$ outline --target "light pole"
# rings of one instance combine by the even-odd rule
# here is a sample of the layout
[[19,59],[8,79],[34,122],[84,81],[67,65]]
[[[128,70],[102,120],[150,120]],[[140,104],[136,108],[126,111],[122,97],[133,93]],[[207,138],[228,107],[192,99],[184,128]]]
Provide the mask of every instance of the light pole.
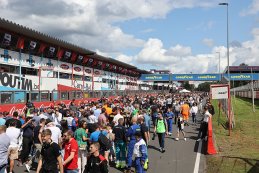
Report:
[[228,76],[228,83],[230,86],[230,77],[229,62],[229,26],[228,11],[228,3],[219,3],[219,5],[223,5],[227,7],[227,62]]
[[[228,5],[230,4],[226,3],[219,3],[219,5],[222,5],[227,7],[227,64],[228,74],[227,72],[228,76],[228,81],[229,89],[230,91],[230,77],[229,62],[229,26],[228,11]],[[228,109],[229,125],[229,137],[230,135],[231,130],[232,126],[232,123],[231,110],[230,111],[231,107],[231,97],[229,93],[228,104]]]
[[218,55],[219,60],[218,67],[218,72],[220,75],[220,62],[221,64],[220,59],[220,52],[216,52]]

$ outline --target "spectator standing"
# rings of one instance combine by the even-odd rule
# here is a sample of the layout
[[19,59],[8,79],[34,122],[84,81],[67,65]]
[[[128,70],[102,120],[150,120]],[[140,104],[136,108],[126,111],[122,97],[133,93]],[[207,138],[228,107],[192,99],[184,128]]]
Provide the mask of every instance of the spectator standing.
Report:
[[135,116],[136,117],[132,117],[132,124],[129,128],[126,133],[126,137],[130,138],[130,140],[127,147],[128,151],[127,156],[127,170],[128,172],[131,168],[132,164],[132,158],[133,154],[134,146],[136,142],[136,140],[135,136],[136,132],[141,132],[140,127],[137,123],[137,117]]
[[114,143],[115,143],[116,162],[116,168],[125,168],[126,164],[126,141],[127,143],[126,134],[126,129],[123,125],[123,118],[120,118],[118,121],[118,125],[114,127],[112,131],[115,135]]
[[109,172],[108,167],[107,161],[99,152],[100,146],[101,145],[97,142],[90,144],[90,154],[91,154],[87,159],[87,166],[86,164],[84,173],[107,173]]
[[17,128],[19,128],[20,129],[22,125],[21,121],[18,119],[18,115],[19,115],[17,111],[16,110],[13,114],[13,118],[9,119],[5,122],[6,127],[10,127],[9,126],[12,121],[15,121],[16,127]]
[[8,149],[10,145],[10,140],[6,133],[6,127],[5,125],[1,125],[0,128],[0,173],[4,173],[7,165],[8,163]]
[[20,166],[22,166],[21,164],[26,163],[28,161],[28,157],[30,153],[33,143],[33,130],[34,126],[33,124],[32,117],[27,117],[26,120],[25,124],[22,125],[23,134],[22,147],[23,145],[22,150],[20,155]]
[[33,131],[33,135],[34,153],[35,153],[31,159],[29,160],[27,164],[25,164],[25,166],[28,172],[30,172],[30,171],[32,164],[35,160],[35,159],[39,159],[40,157],[40,155],[42,147],[43,142],[42,141],[41,134],[44,128],[46,121],[44,118],[41,118],[39,123],[40,124],[35,127],[34,127]]
[[204,107],[204,113],[205,111],[203,121],[201,125],[202,134],[201,139],[200,137],[197,141],[203,140],[203,139],[207,140],[208,124],[209,120],[212,116],[209,111],[207,106]]
[[192,107],[191,106],[190,112],[192,116],[192,122],[196,124],[197,121],[196,118],[198,111],[198,107],[196,102],[195,101]]
[[[44,129],[41,136],[42,138],[43,145],[42,147],[40,160],[39,160],[37,169],[36,173],[64,173],[63,168],[61,153],[59,145],[51,140],[51,131],[48,129]],[[59,165],[59,170],[58,168]]]
[[16,122],[14,121],[12,121],[6,131],[6,135],[9,137],[10,141],[10,145],[8,149],[10,164],[10,168],[9,172],[12,172],[14,167],[14,160],[18,159],[18,145],[19,141],[18,141],[21,134],[21,130],[17,128],[16,127]]
[[48,119],[46,121],[46,125],[47,127],[45,128],[51,130],[51,135],[52,133],[51,137],[52,141],[58,144],[60,144],[62,140],[61,131],[55,124],[56,123],[52,122]]
[[87,152],[86,147],[87,149],[87,135],[86,131],[87,125],[86,121],[82,120],[81,120],[79,124],[79,128],[75,131],[75,138],[77,142],[79,147],[78,158],[78,165],[79,173],[83,173],[84,172],[84,168],[86,164]]
[[71,130],[69,130],[63,134],[63,138],[65,143],[64,144],[65,153],[64,154],[64,163],[63,161],[64,168],[64,172],[67,173],[78,173],[78,148],[79,150],[77,142],[73,137],[73,131]]

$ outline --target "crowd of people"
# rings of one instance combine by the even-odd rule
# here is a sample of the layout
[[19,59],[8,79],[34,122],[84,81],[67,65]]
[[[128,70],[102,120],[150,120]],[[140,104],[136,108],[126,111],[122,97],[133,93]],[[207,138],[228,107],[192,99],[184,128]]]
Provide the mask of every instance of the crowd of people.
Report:
[[[11,116],[7,113],[0,113],[0,173],[7,169],[11,173],[14,169],[15,160],[17,160],[17,166],[25,166],[28,172],[33,168],[38,173],[108,173],[110,165],[129,173],[134,166],[137,173],[144,173],[148,168],[149,163],[148,154],[148,147],[150,140],[155,140],[157,135],[159,143],[159,152],[165,153],[165,135],[172,135],[173,122],[177,128],[177,134],[174,139],[178,142],[180,133],[183,135],[183,141],[187,139],[183,127],[197,124],[196,115],[200,112],[206,111],[202,122],[202,137],[197,141],[206,139],[208,118],[214,114],[214,109],[208,100],[205,107],[201,104],[205,94],[197,94],[193,93],[188,95],[172,94],[122,96],[115,99],[102,98],[96,102],[90,102],[86,101],[76,104],[74,99],[68,106],[61,102],[50,107],[37,109],[32,104],[28,105],[26,112],[22,113],[14,112]],[[153,135],[151,139],[151,127],[153,127]],[[192,122],[188,121],[191,117]]]

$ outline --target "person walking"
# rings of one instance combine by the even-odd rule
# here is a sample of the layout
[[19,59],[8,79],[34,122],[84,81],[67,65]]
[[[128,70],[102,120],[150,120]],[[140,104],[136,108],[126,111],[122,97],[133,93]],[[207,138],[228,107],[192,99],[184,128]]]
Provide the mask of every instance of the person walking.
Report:
[[192,121],[195,125],[197,121],[196,118],[198,111],[198,107],[196,102],[195,101],[192,107],[191,106],[190,112],[192,116]]
[[179,133],[182,132],[183,137],[186,142],[186,139],[184,129],[184,122],[183,118],[181,114],[180,113],[177,119],[177,137],[174,139],[177,141],[179,141]]
[[64,163],[63,161],[64,171],[66,173],[78,173],[78,150],[79,150],[77,142],[73,137],[73,135],[74,135],[72,130],[68,130],[63,134],[64,148],[65,151],[64,156]]
[[120,118],[118,121],[119,124],[113,128],[112,132],[115,134],[115,138],[114,141],[115,145],[116,161],[116,168],[125,168],[126,164],[126,141],[127,143],[126,134],[126,129],[123,125],[124,121],[123,118]]
[[34,154],[32,158],[25,164],[25,166],[28,172],[30,172],[31,167],[33,163],[36,160],[34,159],[38,159],[40,158],[41,148],[42,150],[42,145],[43,141],[42,143],[41,133],[43,130],[45,126],[46,120],[43,118],[41,118],[39,123],[40,124],[36,126],[33,130],[33,134],[34,150]]
[[[41,152],[41,156],[39,160],[37,169],[36,173],[64,173],[63,168],[61,153],[61,151],[59,145],[51,140],[51,136],[52,134],[50,130],[48,129],[44,129],[46,130],[43,130],[41,135],[43,144]],[[59,165],[59,170],[58,168]]]
[[187,101],[185,101],[183,105],[181,107],[181,114],[182,114],[185,125],[189,126],[188,122],[189,118],[190,109],[189,105]]
[[164,153],[165,152],[164,145],[165,147],[164,143],[165,133],[167,136],[168,132],[168,128],[167,123],[161,113],[159,111],[158,116],[158,118],[156,124],[156,126],[154,128],[154,133],[157,133],[159,141],[159,143],[160,149],[159,147],[160,152]]
[[173,114],[175,113],[173,113],[171,108],[168,108],[166,114],[165,112],[165,117],[167,122],[168,128],[168,133],[170,137],[172,135],[173,125],[173,119],[175,115]]

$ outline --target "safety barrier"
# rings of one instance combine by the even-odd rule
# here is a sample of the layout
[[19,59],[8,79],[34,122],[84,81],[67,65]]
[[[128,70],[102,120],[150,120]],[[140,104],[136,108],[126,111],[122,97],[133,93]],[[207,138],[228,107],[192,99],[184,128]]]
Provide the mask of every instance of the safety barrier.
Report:
[[24,91],[0,91],[0,112],[9,112],[11,115],[14,111],[23,112],[26,107],[26,102],[29,101],[33,102],[33,103],[36,108],[47,107],[53,106],[61,102],[67,105],[69,105],[72,99],[75,99],[75,103],[78,104],[81,102],[88,101],[88,102],[97,101],[103,97],[113,99],[119,96],[129,96],[140,95],[138,96],[147,95],[154,95],[158,93],[158,91],[148,90],[130,90],[118,91],[114,90],[102,91],[82,91],[78,90],[74,91],[51,91],[53,92],[45,91],[32,91],[28,92]]
[[217,154],[217,152],[215,148],[213,137],[212,122],[212,118],[210,118],[208,124],[208,131],[207,146],[207,153],[211,155],[216,154]]

